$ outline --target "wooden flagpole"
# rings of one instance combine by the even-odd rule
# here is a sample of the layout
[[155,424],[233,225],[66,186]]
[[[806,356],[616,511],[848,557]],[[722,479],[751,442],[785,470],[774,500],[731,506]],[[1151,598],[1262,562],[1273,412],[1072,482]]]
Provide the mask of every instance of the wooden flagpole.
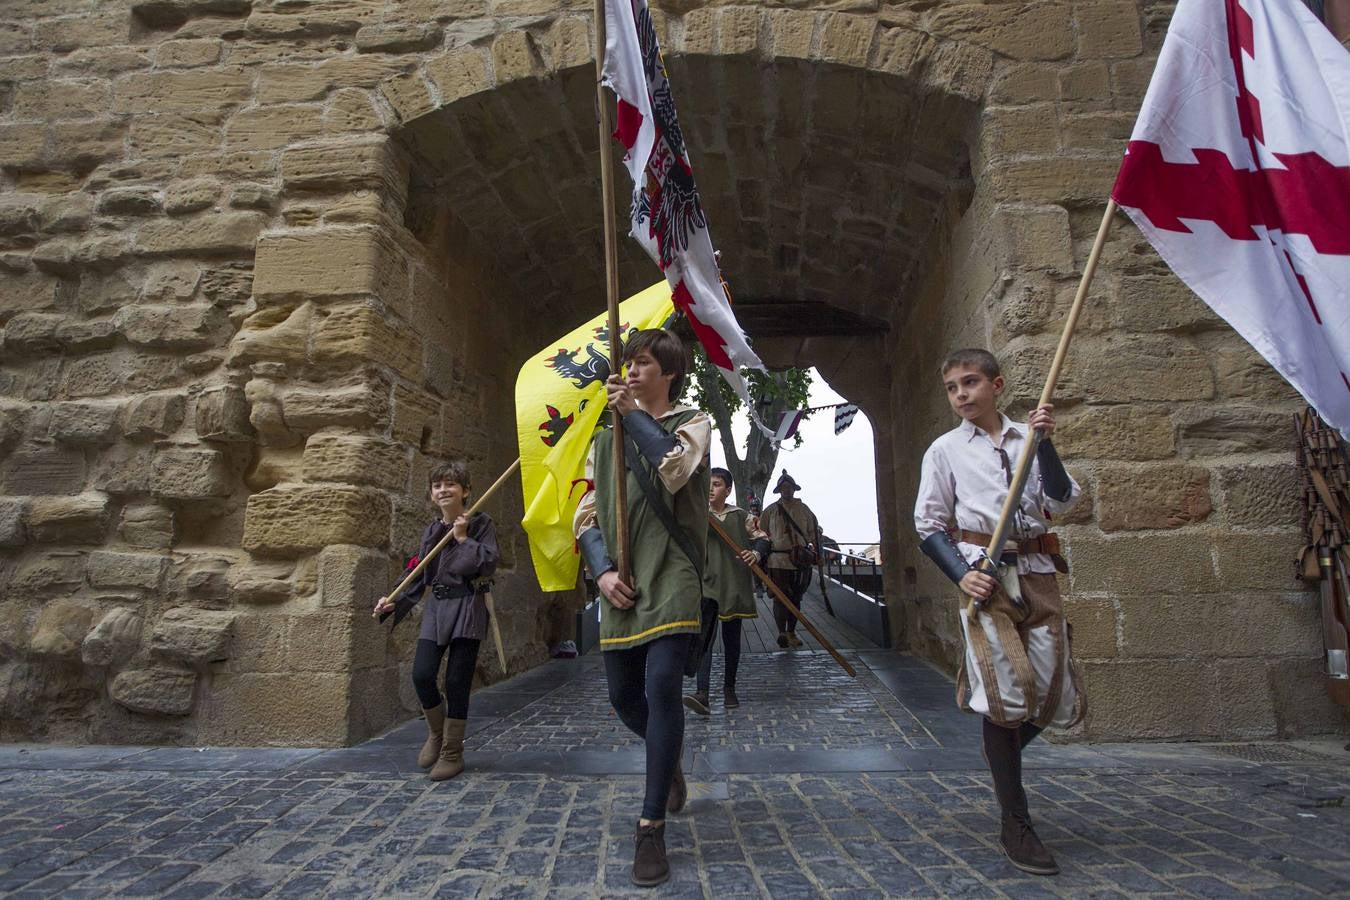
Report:
[[[387,595],[391,599],[403,593],[448,543],[453,535],[453,529],[450,529],[419,562],[415,568],[400,582],[396,589]],[[521,459],[517,458],[477,500],[464,514],[466,518],[473,516],[499,488],[520,468]],[[495,618],[491,627],[496,628]],[[374,612],[373,617],[379,614]]]
[[[826,649],[840,666],[852,677],[856,677],[856,671],[851,665],[786,596],[758,564],[750,563],[749,568],[766,586],[776,599],[804,625],[812,636]],[[714,517],[709,514],[708,521],[709,525],[734,553],[738,554],[743,550]]]
[[[1117,207],[1115,199],[1109,199],[1069,313],[1037,407],[1041,407],[1050,403],[1086,296],[1094,274]],[[1014,511],[1019,507],[1029,473],[1031,461],[1043,436],[1037,429],[1032,434],[1019,458],[998,522],[986,551],[987,559],[997,561],[1011,528]],[[971,598],[967,608],[967,615],[973,617],[976,606],[975,598]]]
[[[618,282],[613,160],[610,144],[612,129],[608,104],[603,85],[603,71],[607,32],[605,0],[595,0],[596,63],[598,134],[602,190],[605,265],[611,376],[620,374],[623,350],[618,307]],[[627,468],[625,463],[624,438],[621,417],[613,412],[613,467],[615,479],[615,520],[619,546],[615,549],[619,580],[631,586],[631,545],[627,519]]]

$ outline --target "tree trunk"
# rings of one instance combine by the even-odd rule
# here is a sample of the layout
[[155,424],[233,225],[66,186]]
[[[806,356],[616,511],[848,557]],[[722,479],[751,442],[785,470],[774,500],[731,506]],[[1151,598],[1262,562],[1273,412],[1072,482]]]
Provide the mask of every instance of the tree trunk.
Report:
[[[700,366],[695,369],[711,415],[719,433],[729,469],[735,485],[737,506],[750,509],[752,496],[758,500],[761,508],[769,503],[765,498],[767,485],[776,464],[778,449],[759,429],[752,426],[745,456],[740,455],[732,430],[732,412],[727,406],[720,392],[716,370],[710,366]],[[774,427],[788,407],[787,401],[777,395],[758,406],[761,418],[767,427]],[[784,386],[786,377],[783,373],[773,372],[768,375],[780,388]]]

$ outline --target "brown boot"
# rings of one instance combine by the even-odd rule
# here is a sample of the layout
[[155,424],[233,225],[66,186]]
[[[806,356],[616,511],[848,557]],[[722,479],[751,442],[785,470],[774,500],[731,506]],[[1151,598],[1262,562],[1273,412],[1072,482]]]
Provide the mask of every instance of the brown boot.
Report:
[[1013,813],[1004,813],[1003,818],[1000,845],[1013,865],[1022,870],[1033,874],[1046,875],[1058,874],[1060,870],[1052,855],[1036,835],[1029,819],[1025,814]]
[[682,768],[682,761],[677,759],[676,767],[671,781],[666,808],[668,813],[678,813],[682,811],[687,801],[687,785]]
[[724,689],[724,709],[734,709],[740,707],[740,702],[735,689],[733,686],[726,686]]
[[635,837],[635,853],[631,879],[634,884],[643,887],[652,887],[663,883],[669,879],[669,865],[664,844],[664,822],[645,826],[639,824]]
[[444,708],[439,703],[436,707],[423,709],[424,718],[427,724],[429,734],[420,751],[417,760],[417,765],[423,769],[428,769],[435,763],[442,749],[443,739],[442,735],[445,718]]
[[688,709],[700,715],[706,716],[710,714],[710,705],[708,693],[701,691],[697,691],[692,694],[684,695],[683,700],[683,705]]
[[439,757],[429,773],[430,780],[441,781],[453,778],[464,770],[463,755],[463,742],[467,721],[462,719],[446,719],[444,723],[443,744]]

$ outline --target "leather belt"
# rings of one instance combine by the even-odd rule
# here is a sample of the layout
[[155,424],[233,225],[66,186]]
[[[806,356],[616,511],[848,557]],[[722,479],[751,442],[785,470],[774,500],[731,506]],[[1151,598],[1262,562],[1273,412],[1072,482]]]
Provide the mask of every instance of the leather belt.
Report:
[[432,589],[434,598],[443,600],[454,599],[470,596],[474,593],[473,587],[468,585],[454,586],[439,584],[433,584]]
[[[1014,545],[1017,552],[1023,554],[1039,553],[1049,555],[1056,570],[1062,573],[1068,574],[1068,566],[1063,554],[1059,536],[1051,531],[1038,536],[1006,542],[1004,549],[1005,554],[1010,548],[1009,544]],[[956,539],[962,542],[975,544],[986,548],[992,540],[992,535],[958,528],[955,532]]]

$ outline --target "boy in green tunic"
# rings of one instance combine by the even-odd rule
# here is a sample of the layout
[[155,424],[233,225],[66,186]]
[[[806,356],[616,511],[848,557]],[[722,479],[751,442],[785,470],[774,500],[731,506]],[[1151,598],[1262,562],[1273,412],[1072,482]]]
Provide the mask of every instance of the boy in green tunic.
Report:
[[626,378],[613,374],[607,382],[609,408],[622,418],[627,447],[622,465],[627,473],[627,522],[631,545],[631,584],[621,581],[609,548],[618,547],[615,517],[613,440],[607,429],[594,440],[587,466],[591,487],[579,505],[573,525],[582,557],[608,604],[603,610],[600,637],[611,704],[625,725],[645,740],[646,783],[643,807],[636,834],[632,881],[641,886],[659,885],[670,877],[663,836],[666,811],[679,812],[687,794],[679,763],[685,722],[680,689],[683,671],[701,628],[701,573],[707,528],[709,479],[705,461],[711,438],[711,419],[701,411],[672,405],[682,390],[688,363],[680,338],[659,328],[636,332],[625,349]]
[[714,467],[710,472],[711,480],[709,512],[736,543],[738,550],[734,550],[709,527],[703,583],[704,595],[716,605],[716,615],[698,673],[695,693],[684,696],[684,706],[701,715],[709,715],[712,654],[718,622],[721,626],[725,658],[724,673],[724,708],[733,709],[740,705],[735,688],[741,645],[742,620],[757,618],[750,565],[762,563],[768,556],[770,545],[767,534],[760,530],[754,516],[726,502],[734,482],[730,470]]

